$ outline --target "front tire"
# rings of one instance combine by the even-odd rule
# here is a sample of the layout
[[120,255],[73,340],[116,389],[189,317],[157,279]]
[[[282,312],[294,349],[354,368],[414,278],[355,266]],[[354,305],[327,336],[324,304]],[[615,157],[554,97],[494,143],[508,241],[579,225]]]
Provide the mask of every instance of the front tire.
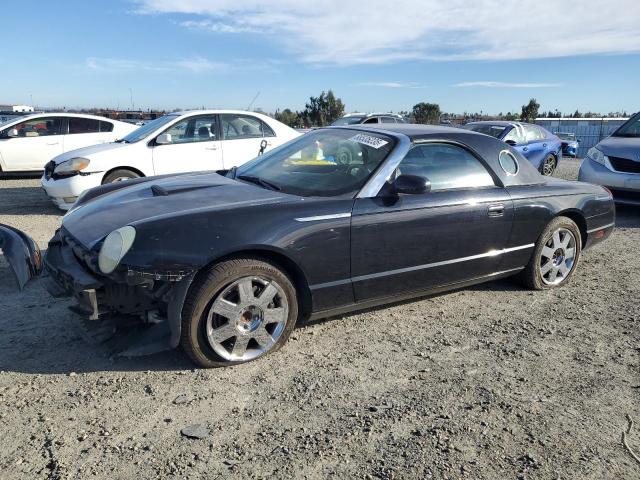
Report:
[[288,275],[271,263],[257,258],[238,258],[225,261],[215,265],[197,279],[187,295],[182,313],[181,345],[189,357],[200,366],[208,368],[246,363],[278,350],[288,339],[295,325],[298,315],[298,304],[296,290]]
[[127,180],[141,177],[140,175],[133,171],[126,169],[118,169],[111,172],[104,177],[102,184],[109,184]]
[[547,226],[537,241],[533,255],[521,276],[523,283],[528,287],[535,290],[541,290],[554,288],[562,286],[569,281],[576,269],[580,258],[582,245],[581,233],[577,225],[570,219],[562,215],[553,219]]

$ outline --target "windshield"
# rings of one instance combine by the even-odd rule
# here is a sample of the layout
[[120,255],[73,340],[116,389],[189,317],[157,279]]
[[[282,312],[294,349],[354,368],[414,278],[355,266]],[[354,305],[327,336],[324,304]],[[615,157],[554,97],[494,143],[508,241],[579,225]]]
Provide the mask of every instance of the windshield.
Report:
[[343,126],[359,124],[364,118],[364,116],[360,116],[356,115],[355,116],[351,116],[339,118],[332,123],[331,126]]
[[463,128],[476,132],[492,136],[496,138],[501,138],[502,135],[506,128],[506,126],[485,124],[467,124]]
[[24,117],[25,116],[11,116],[7,118],[3,117],[0,117],[0,128],[8,124]]
[[640,112],[630,119],[617,130],[612,136],[617,137],[640,137]]
[[359,191],[372,174],[384,160],[394,147],[395,139],[382,134],[346,129],[323,129],[308,133],[241,166],[229,174],[237,179],[295,195],[328,197],[355,193]]
[[139,141],[145,138],[154,131],[172,121],[176,120],[180,115],[165,115],[145,124],[139,128],[130,133],[120,140],[126,143],[134,143]]

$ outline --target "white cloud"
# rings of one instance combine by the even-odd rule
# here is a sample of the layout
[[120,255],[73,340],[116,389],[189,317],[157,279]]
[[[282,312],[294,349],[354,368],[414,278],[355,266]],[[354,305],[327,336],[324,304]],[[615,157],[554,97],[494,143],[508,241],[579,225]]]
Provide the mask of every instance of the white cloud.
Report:
[[478,81],[476,82],[465,82],[459,83],[454,86],[459,87],[470,87],[493,88],[549,88],[560,87],[565,84],[559,83],[513,83],[509,82],[487,81]]
[[115,73],[120,72],[142,71],[153,72],[187,72],[191,73],[220,72],[228,70],[228,65],[221,63],[211,61],[202,57],[197,56],[188,58],[171,61],[154,61],[138,60],[119,58],[101,58],[91,57],[86,59],[85,64],[89,69],[104,72],[111,72]]
[[423,85],[416,82],[399,82],[392,81],[388,82],[361,82],[353,84],[353,86],[362,87],[378,87],[383,88],[406,89],[413,89],[426,88],[426,85]]
[[219,34],[232,33],[250,33],[267,37],[288,52],[297,55],[302,62],[317,64],[377,64],[395,61],[427,59],[438,60],[505,60],[558,57],[592,54],[640,53],[640,0],[562,0],[510,0],[394,0],[327,0],[320,2],[293,0],[133,0],[140,14],[181,14],[184,27],[208,30]]

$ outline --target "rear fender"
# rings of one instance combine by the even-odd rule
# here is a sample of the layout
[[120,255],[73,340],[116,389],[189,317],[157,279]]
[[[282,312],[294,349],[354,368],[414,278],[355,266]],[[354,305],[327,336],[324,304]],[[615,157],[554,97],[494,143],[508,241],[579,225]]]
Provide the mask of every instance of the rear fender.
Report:
[[0,223],[0,248],[9,264],[17,283],[19,290],[23,290],[28,281],[35,277],[39,276],[42,271],[42,259],[40,250],[36,242],[23,232],[17,229]]

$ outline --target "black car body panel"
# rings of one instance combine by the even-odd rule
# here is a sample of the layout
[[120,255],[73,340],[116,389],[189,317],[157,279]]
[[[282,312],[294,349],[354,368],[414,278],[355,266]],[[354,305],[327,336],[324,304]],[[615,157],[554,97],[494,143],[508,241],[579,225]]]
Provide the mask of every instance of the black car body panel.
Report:
[[[514,149],[488,136],[454,128],[396,125],[389,130],[359,127],[346,128],[358,132],[383,132],[399,140],[395,148],[358,194],[329,197],[303,197],[264,188],[211,172],[165,177],[151,177],[95,189],[82,196],[65,218],[62,227],[51,242],[46,267],[64,290],[77,296],[87,314],[98,318],[106,312],[141,315],[156,309],[168,318],[172,331],[172,346],[178,345],[182,303],[192,281],[211,264],[234,255],[266,257],[288,273],[297,287],[304,315],[319,317],[510,275],[522,269],[531,256],[535,242],[551,219],[563,213],[574,219],[582,231],[584,247],[606,238],[614,228],[615,212],[610,194],[599,186],[544,177]],[[386,194],[384,188],[370,196],[363,193],[413,145],[431,142],[461,146],[478,159],[493,178],[495,186],[437,191],[413,195]],[[135,241],[113,274],[100,274],[96,261],[102,242],[111,231],[128,225],[136,229]],[[505,149],[518,161],[519,169],[515,176],[502,169],[498,157]],[[77,262],[65,260],[71,254]]]
[[42,269],[41,253],[37,244],[29,237],[19,230],[7,225],[0,224],[0,248],[8,262],[13,274],[19,289],[22,290],[29,280],[39,275]]

